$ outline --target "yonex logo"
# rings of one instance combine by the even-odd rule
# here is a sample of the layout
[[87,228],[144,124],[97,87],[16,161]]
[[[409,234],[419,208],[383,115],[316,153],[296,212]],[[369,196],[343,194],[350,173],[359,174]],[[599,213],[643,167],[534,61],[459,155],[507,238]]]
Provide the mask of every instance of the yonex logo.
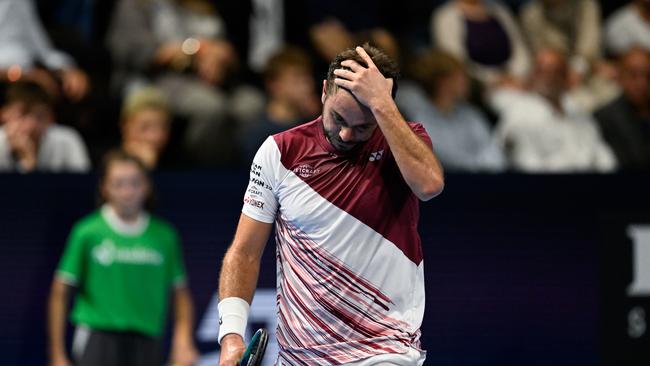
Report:
[[379,151],[371,153],[369,159],[369,161],[377,161],[381,159],[383,154],[384,150],[379,150]]

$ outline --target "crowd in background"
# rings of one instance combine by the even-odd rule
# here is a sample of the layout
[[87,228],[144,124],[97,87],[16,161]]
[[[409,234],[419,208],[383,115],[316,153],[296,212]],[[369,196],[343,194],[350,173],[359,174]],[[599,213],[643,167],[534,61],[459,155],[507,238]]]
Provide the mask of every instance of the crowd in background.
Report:
[[265,137],[316,118],[320,114],[322,85],[329,61],[339,52],[367,40],[398,60],[403,70],[396,101],[406,119],[423,123],[447,172],[602,172],[650,170],[650,0],[637,0],[613,7],[595,0],[538,0],[502,2],[482,0],[325,1],[271,0],[0,0],[0,171],[86,172],[96,166],[106,151],[117,146],[141,159],[152,170],[186,169],[247,166]]

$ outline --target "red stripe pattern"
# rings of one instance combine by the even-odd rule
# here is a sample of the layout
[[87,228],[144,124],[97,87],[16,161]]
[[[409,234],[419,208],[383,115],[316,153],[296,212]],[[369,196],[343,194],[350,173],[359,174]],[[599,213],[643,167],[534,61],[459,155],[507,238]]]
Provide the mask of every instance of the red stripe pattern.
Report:
[[335,365],[353,362],[379,354],[392,353],[405,353],[409,347],[420,348],[420,330],[412,334],[406,331],[412,327],[405,322],[389,317],[388,313],[394,305],[387,296],[361,276],[353,271],[341,261],[311,239],[294,225],[279,215],[276,221],[277,258],[278,266],[278,320],[277,336],[280,347],[280,360],[292,365]]

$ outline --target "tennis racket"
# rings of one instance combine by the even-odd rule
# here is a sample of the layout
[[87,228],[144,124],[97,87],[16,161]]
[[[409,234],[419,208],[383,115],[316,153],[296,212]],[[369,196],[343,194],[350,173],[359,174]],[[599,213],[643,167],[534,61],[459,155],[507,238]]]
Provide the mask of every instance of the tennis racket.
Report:
[[247,348],[240,363],[240,366],[259,366],[261,365],[268,341],[268,332],[262,328],[257,330],[251,339]]

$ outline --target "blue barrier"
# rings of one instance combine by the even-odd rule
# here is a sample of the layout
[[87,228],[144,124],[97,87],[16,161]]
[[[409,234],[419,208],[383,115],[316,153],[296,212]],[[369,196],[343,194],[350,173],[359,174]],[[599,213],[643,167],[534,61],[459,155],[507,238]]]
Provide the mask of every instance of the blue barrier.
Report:
[[[634,280],[633,241],[628,235],[629,225],[650,223],[650,176],[538,176],[516,175],[450,175],[443,195],[421,206],[420,230],[424,245],[427,300],[422,339],[430,365],[613,365],[623,358],[629,365],[647,363],[650,336],[645,331],[645,313],[650,312],[647,295],[630,293],[627,286]],[[0,304],[0,365],[46,365],[45,304],[53,272],[71,225],[95,206],[96,177],[89,175],[0,175],[0,288],[4,292]],[[247,178],[246,172],[196,172],[188,173],[165,173],[155,176],[160,215],[173,222],[182,236],[185,260],[197,311],[197,339],[201,352],[208,355],[218,349],[210,321],[210,305],[216,290],[220,261],[231,239],[237,222]],[[274,244],[267,246],[260,276],[260,289],[272,289],[275,284]],[[251,321],[255,325],[268,325],[268,318],[261,316]],[[263,313],[270,308],[265,301],[258,312]]]

